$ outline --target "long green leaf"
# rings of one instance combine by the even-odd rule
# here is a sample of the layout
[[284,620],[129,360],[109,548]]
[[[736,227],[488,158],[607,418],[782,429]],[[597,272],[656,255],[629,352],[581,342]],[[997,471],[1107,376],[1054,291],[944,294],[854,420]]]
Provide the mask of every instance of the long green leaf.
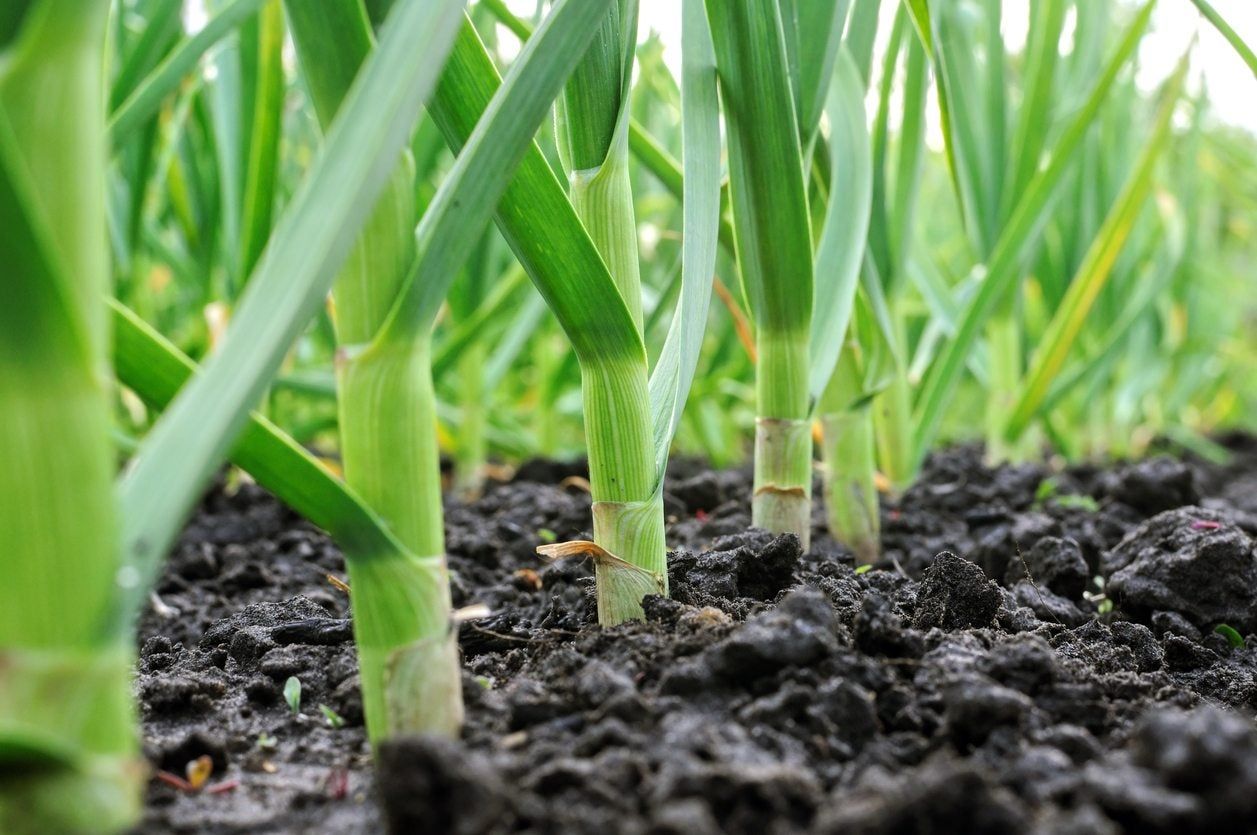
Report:
[[843,36],[844,42],[859,72],[866,91],[871,83],[871,71],[873,55],[881,8],[881,0],[854,0]]
[[1130,234],[1152,186],[1155,165],[1172,135],[1171,120],[1180,95],[1188,64],[1186,54],[1166,87],[1164,97],[1148,140],[1125,186],[1107,216],[1041,340],[1005,429],[1005,436],[1011,441],[1024,431],[1061,370],[1086,319],[1112,272],[1114,264]]
[[1155,302],[1169,287],[1184,265],[1187,249],[1185,224],[1175,211],[1165,212],[1164,223],[1166,246],[1137,277],[1135,294],[1123,300],[1123,314],[1105,332],[1104,339],[1088,353],[1087,358],[1071,367],[1057,378],[1038,406],[1035,416],[1048,414],[1081,383],[1110,364],[1119,356],[1122,345],[1130,336],[1135,327],[1152,308]]
[[721,176],[719,115],[715,59],[707,17],[701,0],[683,0],[682,128],[684,147],[684,169],[682,276],[680,298],[663,347],[649,381],[657,476],[661,484],[671,444],[677,431],[696,369],[710,304],[720,225],[720,186]]
[[839,53],[827,109],[830,123],[830,144],[833,161],[829,204],[816,255],[813,318],[811,333],[809,395],[813,404],[818,403],[833,373],[848,330],[865,249],[872,197],[872,165],[864,106],[863,83],[856,64],[844,47]]
[[246,275],[252,271],[270,233],[274,207],[285,89],[282,53],[284,40],[283,9],[279,0],[271,0],[261,11],[258,28],[256,90],[244,185],[241,241],[240,272]]
[[493,290],[470,315],[456,325],[442,340],[435,350],[432,362],[433,379],[439,381],[457,365],[460,356],[466,348],[480,338],[491,324],[515,316],[521,290],[527,286],[527,273],[516,265],[501,278]]
[[[977,257],[985,257],[995,243],[1004,165],[1004,114],[1002,106],[993,106],[991,101],[1002,102],[1003,43],[999,36],[1000,6],[998,0],[982,0],[983,12],[980,23],[987,30],[983,40],[964,30],[975,25],[958,3],[936,4],[931,11],[933,57],[939,82],[938,91],[942,127],[955,189],[959,198],[966,229]],[[985,49],[985,60],[981,65],[974,53],[975,42],[981,42]]]
[[[681,165],[668,151],[662,143],[637,121],[630,118],[628,130],[629,149],[641,164],[678,200],[683,198],[683,173]],[[498,21],[522,40],[526,40],[532,33],[532,25],[510,12],[502,0],[481,0],[482,5],[491,12]],[[733,227],[723,213],[720,222],[720,243],[731,255],[734,251]],[[722,184],[722,212],[727,200],[727,187]],[[863,0],[875,4],[881,0]]]
[[418,228],[419,256],[376,342],[411,339],[417,328],[429,328],[465,257],[483,232],[496,203],[510,183],[516,167],[532,146],[531,139],[613,0],[560,0],[527,44],[473,130]]
[[[380,519],[345,485],[296,442],[268,420],[254,412],[231,451],[230,460],[302,516],[327,531],[345,551],[360,557],[405,550]],[[110,300],[114,335],[113,358],[117,379],[157,410],[166,408],[198,370],[197,365],[118,300]]]
[[795,123],[778,11],[775,3],[708,0],[708,9],[718,61],[727,132],[731,189],[739,265],[750,310],[758,328],[772,333],[807,332],[810,326],[812,302],[812,254],[801,150],[797,133],[782,128]]
[[[603,261],[580,222],[552,168],[534,142],[519,163],[513,179],[498,202],[496,219],[500,231],[560,322],[578,355],[587,362],[635,360],[644,362],[645,349],[630,314]],[[428,110],[452,148],[461,151],[502,81],[470,22],[463,24]]]
[[320,306],[380,192],[436,78],[461,19],[459,0],[406,0],[397,4],[383,31],[379,48],[369,57],[320,154],[280,222],[237,309],[223,345],[194,383],[181,393],[149,435],[122,482],[123,553],[144,578],[150,578],[203,485],[224,456],[248,418],[248,409],[259,399],[292,342]]
[[1101,76],[1092,87],[1085,103],[1071,121],[1053,149],[1050,161],[1031,181],[1005,226],[986,266],[986,275],[978,292],[966,307],[959,329],[933,365],[920,395],[915,416],[916,436],[914,445],[918,462],[935,438],[944,408],[959,380],[975,340],[990,313],[1015,283],[1020,273],[1020,262],[1036,239],[1049,211],[1052,200],[1066,181],[1079,146],[1087,135],[1116,79],[1135,52],[1150,20],[1155,0],[1148,1],[1128,28]]
[[555,109],[557,147],[568,179],[568,195],[577,213],[606,264],[639,330],[643,327],[642,292],[635,211],[628,162],[628,127],[631,98],[630,90],[636,44],[638,0],[617,0],[570,78]]
[[1004,184],[1003,204],[1009,211],[1036,171],[1049,134],[1049,125],[1053,110],[1053,90],[1060,52],[1059,43],[1069,6],[1068,0],[1042,0],[1035,7],[1026,50],[1024,75],[1026,91],[1020,108],[1008,162],[1010,170]]
[[1228,42],[1257,78],[1257,56],[1252,49],[1226,21],[1207,0],[1192,0],[1200,12],[1217,30]]
[[175,91],[205,53],[223,38],[239,27],[242,22],[257,11],[266,0],[237,0],[212,18],[204,28],[178,46],[162,62],[126,99],[111,115],[108,124],[108,136],[111,146],[116,148],[129,139],[131,134],[156,114],[165,98]]
[[143,10],[144,28],[135,39],[128,38],[125,56],[110,89],[109,104],[110,110],[116,109],[136,88],[147,74],[161,61],[173,41],[182,33],[181,3],[150,3]]
[[849,0],[779,0],[781,5],[787,52],[801,141],[808,147],[818,127],[826,103],[849,6]]

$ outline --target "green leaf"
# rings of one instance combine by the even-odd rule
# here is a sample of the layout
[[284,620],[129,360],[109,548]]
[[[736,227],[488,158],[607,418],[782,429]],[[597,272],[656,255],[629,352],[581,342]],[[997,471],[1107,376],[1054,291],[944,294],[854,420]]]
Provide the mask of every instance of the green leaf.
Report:
[[487,389],[492,390],[499,386],[514,362],[537,332],[547,312],[545,300],[534,292],[529,294],[523,308],[497,343],[493,352],[485,363],[484,374],[484,383]]
[[731,190],[739,265],[750,311],[758,328],[776,334],[808,332],[812,309],[812,257],[801,149],[797,132],[787,127],[796,124],[782,43],[781,22],[775,4],[748,0],[706,1],[720,73],[720,88],[726,121]]
[[969,354],[982,327],[1000,299],[1005,297],[1020,275],[1020,262],[1036,240],[1051,207],[1052,201],[1067,180],[1076,158],[1076,152],[1089,132],[1118,76],[1135,52],[1149,23],[1155,0],[1148,1],[1128,28],[1100,77],[1091,88],[1084,104],[1070,121],[1054,147],[1048,165],[1037,173],[1018,202],[1000,236],[985,267],[986,274],[978,291],[966,307],[957,333],[947,344],[933,365],[920,393],[915,414],[916,435],[914,443],[917,462],[921,460],[936,436],[944,409],[960,379]]
[[720,226],[720,138],[715,59],[706,13],[700,0],[683,0],[682,37],[682,128],[684,147],[684,168],[682,278],[680,298],[663,347],[649,381],[657,476],[661,485],[670,447],[678,428],[698,362],[708,316]]
[[1039,405],[1036,414],[1041,415],[1048,413],[1078,385],[1108,365],[1118,356],[1122,344],[1130,335],[1134,328],[1170,286],[1184,264],[1187,246],[1184,220],[1175,210],[1164,212],[1163,228],[1166,245],[1141,272],[1136,280],[1134,293],[1124,299],[1120,317],[1105,329],[1105,338],[1093,349],[1088,352],[1087,358],[1071,366],[1057,378]]
[[[981,0],[982,12],[978,21],[970,20],[959,3],[936,4],[931,11],[933,58],[939,82],[937,86],[943,132],[954,185],[974,252],[984,258],[996,241],[1004,165],[1005,117],[1003,103],[1003,43],[1000,34],[1000,0]],[[980,65],[974,48],[980,43],[983,49],[984,59]],[[984,35],[967,30],[980,26],[985,30]]]
[[627,132],[631,99],[630,90],[636,41],[638,0],[617,0],[576,68],[556,106],[557,145],[568,179],[568,193],[575,210],[606,264],[639,331],[643,328],[642,291],[635,210],[628,164]]
[[[351,557],[367,558],[405,550],[370,509],[308,452],[265,418],[253,413],[231,452],[231,461],[303,517],[327,531]],[[111,299],[114,338],[113,357],[117,379],[157,410],[164,409],[198,370],[194,362],[122,304]],[[147,591],[140,589],[135,593],[138,600]]]
[[833,160],[829,201],[816,255],[813,316],[811,331],[809,395],[813,404],[818,403],[833,372],[848,331],[867,238],[872,194],[872,163],[865,115],[863,89],[858,68],[844,47],[838,54],[835,80],[831,86],[827,108],[830,125],[830,153]]
[[[628,129],[629,149],[643,166],[662,183],[674,197],[681,199],[683,192],[683,174],[681,166],[671,155],[663,144],[638,122],[630,117]],[[481,0],[481,5],[493,14],[500,23],[522,40],[531,36],[534,27],[509,11],[503,0]],[[720,233],[721,244],[733,253],[733,229],[722,215]],[[722,188],[722,207],[728,196]],[[881,0],[870,0],[875,6]]]
[[243,204],[240,272],[247,275],[252,271],[270,233],[277,181],[277,172],[284,105],[285,84],[282,57],[284,38],[283,9],[279,0],[272,0],[262,8],[258,30],[258,61],[251,134],[249,138]]
[[1218,31],[1228,42],[1257,78],[1257,56],[1252,49],[1225,20],[1207,0],[1192,0],[1200,12]]
[[568,80],[564,93],[556,104],[556,136],[558,149],[565,168],[571,173],[596,171],[607,163],[614,144],[622,142],[627,125],[633,60],[637,37],[638,0],[617,0],[608,9],[601,26]]
[[865,91],[871,83],[871,71],[873,54],[881,8],[881,0],[854,0],[844,34],[844,42],[860,75]]
[[[553,170],[534,143],[525,153],[498,204],[496,218],[500,231],[559,321],[583,363],[624,360],[645,361],[645,349],[630,314],[603,261],[580,222]],[[460,152],[502,81],[470,23],[463,24],[428,110],[452,148]]]
[[114,111],[133,92],[143,79],[162,59],[170,48],[171,41],[176,40],[182,32],[181,3],[151,3],[144,11],[143,28],[133,43],[128,42],[124,59],[113,81],[109,99],[109,108]]
[[1094,240],[1040,342],[1024,380],[1005,429],[1006,439],[1013,440],[1024,431],[1061,370],[1085,321],[1112,272],[1113,266],[1132,230],[1146,199],[1152,188],[1155,165],[1172,136],[1171,121],[1188,67],[1188,56],[1184,55],[1177,70],[1167,84],[1162,103],[1148,140],[1131,174]]
[[1010,211],[1037,169],[1050,131],[1050,124],[1053,113],[1053,92],[1060,51],[1060,40],[1069,7],[1069,0],[1041,0],[1034,8],[1025,55],[1025,93],[1020,107],[1008,162],[1010,169],[1004,183],[1003,206]]
[[1236,649],[1241,649],[1245,647],[1245,641],[1242,635],[1234,628],[1226,624],[1219,624],[1214,629],[1215,633],[1223,636],[1232,647]]
[[[908,19],[902,7],[895,18],[883,63],[878,106],[871,137],[873,178],[869,249],[880,287],[877,291],[892,297],[897,296],[907,270],[907,254],[914,230],[915,211],[925,153],[924,132],[928,79],[928,64],[924,47],[907,33]],[[891,162],[891,107],[897,98],[902,101],[897,160]],[[896,96],[897,68],[901,54],[904,65],[902,95]],[[887,333],[894,342],[892,328]]]
[[448,332],[435,351],[432,363],[432,373],[435,380],[439,380],[457,365],[460,355],[479,338],[495,323],[517,315],[521,292],[527,285],[527,274],[522,268],[516,267],[499,280],[491,293],[476,308],[473,312]]
[[784,27],[785,40],[800,137],[805,147],[809,147],[818,128],[828,95],[850,0],[779,0]]
[[345,726],[345,720],[332,708],[325,704],[320,703],[318,707],[330,727],[334,729],[339,729]]
[[183,42],[161,62],[109,117],[108,134],[110,145],[116,149],[129,139],[131,134],[156,114],[165,98],[175,91],[209,49],[237,28],[245,20],[259,9],[266,0],[237,0],[213,17],[204,28]]
[[463,260],[480,237],[500,196],[507,190],[517,165],[533,146],[531,140],[613,0],[560,0],[528,42],[481,116],[416,232],[419,253],[388,319],[375,341],[379,344],[411,339],[418,328],[430,328]]
[[123,554],[145,579],[153,575],[189,508],[248,418],[248,409],[259,400],[295,337],[318,310],[382,188],[434,83],[460,20],[461,2],[409,0],[397,4],[382,33],[380,45],[368,60],[312,168],[285,212],[239,304],[223,344],[194,383],[182,392],[148,436],[122,482]]
[[[811,232],[802,151],[798,134],[782,26],[777,4],[748,0],[706,0],[720,78],[720,93],[725,119],[728,164],[738,264],[743,289],[756,329],[759,359],[756,372],[758,417],[785,420],[806,420],[809,410],[807,353],[812,319],[813,285]],[[801,472],[802,447],[787,457],[796,472]]]
[[302,687],[300,680],[295,676],[289,676],[286,681],[283,688],[283,695],[286,703],[293,714],[299,714],[301,709]]

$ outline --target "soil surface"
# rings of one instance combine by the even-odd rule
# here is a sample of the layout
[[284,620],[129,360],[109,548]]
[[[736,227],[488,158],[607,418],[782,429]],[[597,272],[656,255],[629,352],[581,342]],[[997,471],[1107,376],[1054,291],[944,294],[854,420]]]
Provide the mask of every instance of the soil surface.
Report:
[[[796,540],[749,529],[749,470],[712,471],[688,461],[674,464],[667,483],[672,599],[647,599],[648,621],[604,630],[594,624],[590,567],[577,562],[541,563],[533,550],[545,541],[590,538],[588,496],[579,489],[580,468],[534,461],[472,503],[448,503],[446,523],[456,606],[483,602],[492,615],[460,627],[468,721],[461,741],[413,740],[388,746],[372,770],[365,741],[346,594],[327,578],[344,578],[343,558],[327,538],[256,487],[212,491],[182,537],[140,627],[138,674],[145,752],[155,770],[141,832],[414,833],[548,832],[631,833],[1237,833],[1257,829],[1257,439],[1222,438],[1234,455],[1226,467],[1167,457],[1108,468],[984,467],[976,447],[957,447],[932,456],[919,483],[882,509],[884,561],[857,573],[849,551],[825,535],[819,503],[811,553],[801,553]],[[174,784],[202,757],[213,769],[199,792]],[[290,676],[301,681],[296,712],[283,691]]]

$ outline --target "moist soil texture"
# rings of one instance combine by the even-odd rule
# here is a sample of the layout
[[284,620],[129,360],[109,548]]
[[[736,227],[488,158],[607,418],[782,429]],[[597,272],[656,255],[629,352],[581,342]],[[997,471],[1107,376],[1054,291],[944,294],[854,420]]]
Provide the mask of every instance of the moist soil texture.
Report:
[[255,486],[212,490],[184,532],[140,625],[136,684],[146,756],[153,770],[141,832],[670,833],[1236,833],[1257,831],[1257,438],[1222,437],[1233,457],[1227,466],[1168,456],[1109,467],[984,466],[977,447],[953,447],[930,458],[917,485],[882,506],[883,560],[870,570],[855,570],[852,553],[826,535],[818,502],[812,550],[749,527],[750,473],[676,461],[666,483],[672,599],[647,598],[647,621],[604,630],[595,624],[590,566],[577,561],[541,562],[533,551],[545,542],[590,538],[589,496],[580,490],[581,467],[533,461],[471,503],[448,502],[446,522],[455,606],[486,605],[489,615],[460,625],[467,721],[461,740],[414,739],[385,745],[372,765],[365,737],[347,597],[342,556],[329,539]]

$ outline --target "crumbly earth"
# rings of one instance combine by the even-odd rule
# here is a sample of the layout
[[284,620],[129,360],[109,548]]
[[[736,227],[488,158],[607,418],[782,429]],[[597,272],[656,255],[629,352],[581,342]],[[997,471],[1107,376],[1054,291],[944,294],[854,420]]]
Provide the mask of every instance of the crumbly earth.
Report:
[[[589,568],[577,562],[541,563],[533,549],[544,541],[589,538],[588,496],[564,479],[581,468],[534,461],[474,503],[446,507],[455,604],[486,603],[492,615],[461,626],[468,722],[461,741],[411,740],[386,746],[372,770],[365,741],[346,595],[327,579],[344,576],[341,555],[328,539],[256,488],[211,492],[183,535],[140,627],[138,675],[145,752],[154,768],[182,776],[189,762],[208,755],[214,767],[206,789],[193,793],[154,778],[141,832],[367,833],[375,832],[754,833],[1239,833],[1257,830],[1257,439],[1236,435],[1227,467],[1165,457],[1111,468],[984,467],[975,447],[955,447],[931,457],[920,482],[883,509],[884,560],[871,571],[856,572],[849,550],[825,536],[819,504],[811,553],[801,553],[796,540],[748,529],[750,474],[678,462],[667,479],[672,599],[648,598],[648,621],[604,630],[594,625]],[[299,711],[292,711],[282,691],[290,676],[302,682]],[[1232,647],[1219,623],[1248,638],[1247,647]]]

